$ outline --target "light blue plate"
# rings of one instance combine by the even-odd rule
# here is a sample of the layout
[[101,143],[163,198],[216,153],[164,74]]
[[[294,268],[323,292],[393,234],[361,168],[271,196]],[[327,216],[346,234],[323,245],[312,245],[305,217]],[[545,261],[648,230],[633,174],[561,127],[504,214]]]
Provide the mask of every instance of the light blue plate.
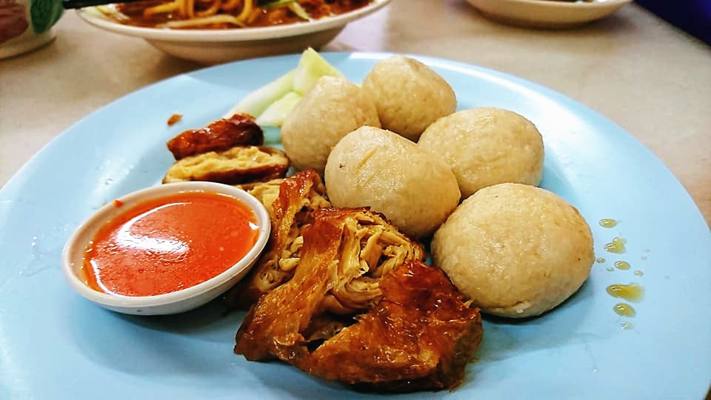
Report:
[[[225,314],[219,301],[187,314],[167,317],[130,317],[106,311],[82,299],[69,288],[60,271],[60,251],[70,232],[99,206],[126,193],[157,183],[172,162],[164,142],[183,129],[201,126],[218,117],[246,93],[295,66],[298,56],[285,56],[229,64],[178,76],[124,97],[81,120],[37,155],[0,191],[0,398],[52,399],[221,398],[344,398],[362,396],[338,385],[314,379],[292,367],[277,363],[254,363],[232,353],[233,339],[243,313]],[[465,399],[563,398],[620,399],[702,398],[708,388],[711,369],[711,236],[707,225],[687,193],[660,161],[618,126],[585,107],[543,87],[498,72],[438,59],[421,57],[447,79],[458,95],[460,109],[488,105],[512,109],[531,119],[544,135],[546,154],[543,186],[564,197],[579,208],[593,229],[596,253],[608,261],[594,265],[591,278],[571,300],[547,315],[527,321],[486,321],[484,342],[464,384],[453,392],[413,394],[415,398],[447,397]],[[611,310],[618,301],[605,293],[608,284],[638,282],[647,290],[634,318],[622,319]],[[355,81],[360,81],[383,53],[327,54],[328,59]],[[627,253],[618,256],[604,252],[604,244],[616,236],[627,239]],[[184,121],[168,129],[165,120],[175,112],[184,114]],[[607,217],[621,220],[617,227],[605,230],[596,222]],[[617,259],[629,261],[633,269],[607,271]],[[634,326],[630,330],[620,327],[627,320]]]

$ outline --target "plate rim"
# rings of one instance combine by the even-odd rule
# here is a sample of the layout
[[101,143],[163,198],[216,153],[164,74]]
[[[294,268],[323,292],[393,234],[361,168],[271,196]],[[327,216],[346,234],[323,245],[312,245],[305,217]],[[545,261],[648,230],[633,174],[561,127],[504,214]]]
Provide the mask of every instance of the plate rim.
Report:
[[[585,10],[604,9],[618,7],[632,2],[635,0],[606,0],[602,1],[598,0],[591,2],[571,2],[559,0],[495,0],[498,2],[506,2],[510,5],[522,6],[525,5],[533,6],[552,10],[558,9],[579,10]],[[483,0],[467,0],[473,4]]]

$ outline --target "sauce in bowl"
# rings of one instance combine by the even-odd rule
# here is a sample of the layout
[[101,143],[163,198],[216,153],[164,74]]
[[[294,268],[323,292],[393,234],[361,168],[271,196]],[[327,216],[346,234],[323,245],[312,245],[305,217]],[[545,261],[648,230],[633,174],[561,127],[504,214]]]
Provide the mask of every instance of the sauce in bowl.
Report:
[[112,219],[99,229],[85,251],[83,271],[87,285],[100,292],[129,296],[150,296],[173,292],[195,286],[223,272],[245,257],[257,240],[259,228],[256,222],[256,217],[250,208],[239,200],[229,196],[211,192],[183,192],[141,202]]

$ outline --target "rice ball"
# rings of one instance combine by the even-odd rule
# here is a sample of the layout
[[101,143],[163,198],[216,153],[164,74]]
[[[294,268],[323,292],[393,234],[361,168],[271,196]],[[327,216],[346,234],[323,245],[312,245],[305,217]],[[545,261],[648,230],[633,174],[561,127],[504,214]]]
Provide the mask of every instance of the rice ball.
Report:
[[452,169],[457,179],[463,196],[467,197],[484,187],[500,183],[520,183],[532,185],[539,185],[542,175],[544,152],[542,136],[533,123],[515,112],[496,108],[477,108],[458,112],[440,119],[428,127],[420,138],[418,145],[423,149],[443,158]]
[[397,133],[415,142],[428,126],[439,118],[455,112],[457,102],[454,91],[444,79],[431,69],[422,63],[413,59],[401,56],[394,56],[377,63],[364,80],[363,89],[367,91],[375,102],[382,127]]
[[445,163],[418,148],[416,144],[392,132],[372,127],[362,127],[346,136],[336,145],[328,158],[325,171],[327,193],[333,205],[337,207],[370,207],[374,210],[382,213],[394,224],[407,234],[416,238],[430,235],[447,217],[457,205],[461,195],[454,175]]
[[435,264],[442,268],[457,288],[488,314],[517,318],[539,315],[557,306],[578,290],[589,275],[594,258],[592,234],[587,223],[575,208],[556,195],[543,189],[527,185],[506,183],[484,188],[462,202],[435,234],[431,247]]
[[282,141],[284,148],[292,163],[296,168],[301,170],[311,168],[323,172],[329,152],[343,136],[364,125],[380,127],[380,123],[374,103],[361,88],[341,77],[325,76],[318,80],[315,86],[306,95],[286,118],[281,129]]

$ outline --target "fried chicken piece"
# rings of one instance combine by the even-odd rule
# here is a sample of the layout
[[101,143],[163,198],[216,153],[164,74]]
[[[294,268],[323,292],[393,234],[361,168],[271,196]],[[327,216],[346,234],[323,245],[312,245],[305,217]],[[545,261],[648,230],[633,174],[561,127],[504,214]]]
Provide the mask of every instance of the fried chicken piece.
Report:
[[[429,267],[421,262],[422,250],[415,242],[398,243],[400,239],[410,241],[377,214],[363,209],[323,209],[313,212],[314,222],[304,232],[301,258],[293,278],[261,297],[246,317],[236,336],[235,352],[251,360],[280,359],[316,376],[372,389],[403,391],[452,388],[462,380],[466,363],[472,358],[481,338],[481,322],[478,310],[470,306],[438,268]],[[409,248],[401,257],[385,255],[387,247],[379,239],[386,231],[396,237],[389,246]]]
[[187,130],[167,142],[167,146],[177,161],[187,157],[210,152],[221,152],[237,146],[262,146],[264,139],[262,129],[255,123],[253,116],[238,113],[229,118],[215,121],[204,128]]
[[314,210],[331,206],[326,197],[325,188],[319,175],[315,170],[305,170],[283,180],[275,191],[275,183],[255,184],[247,186],[248,191],[260,199],[270,212],[272,228],[266,250],[247,277],[225,295],[226,303],[232,306],[242,308],[248,308],[263,294],[279,286],[291,278],[300,259],[301,248],[303,243],[302,230],[312,222],[311,214]]
[[284,177],[289,167],[289,160],[282,151],[268,147],[246,146],[247,147],[238,146],[222,152],[209,152],[183,158],[176,162],[168,171],[162,182],[167,183],[187,181],[209,181],[230,184],[236,184],[257,181],[264,181]]

